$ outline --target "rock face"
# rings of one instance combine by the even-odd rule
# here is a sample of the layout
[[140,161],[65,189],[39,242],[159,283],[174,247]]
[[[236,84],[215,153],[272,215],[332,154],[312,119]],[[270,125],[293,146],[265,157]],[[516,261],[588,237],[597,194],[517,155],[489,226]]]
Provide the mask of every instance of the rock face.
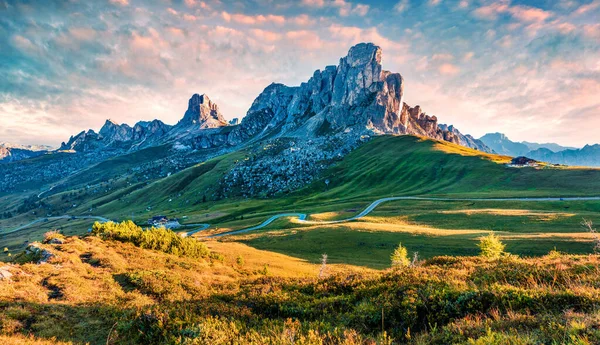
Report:
[[419,106],[411,107],[403,102],[403,79],[400,74],[383,70],[381,64],[382,49],[370,43],[361,43],[351,48],[346,57],[341,58],[338,66],[329,66],[322,70],[317,70],[309,80],[297,87],[290,87],[280,84],[271,84],[256,98],[240,125],[226,132],[210,132],[202,133],[195,139],[196,147],[204,147],[223,144],[236,145],[252,140],[268,137],[298,137],[307,138],[351,131],[366,134],[413,134],[456,143],[487,152],[492,152],[486,145],[462,134],[455,128],[438,126],[437,117],[425,114]]
[[485,144],[460,133],[456,128],[438,125],[437,117],[426,114],[419,106],[411,107],[403,102],[404,81],[400,74],[383,70],[381,63],[382,49],[371,43],[361,43],[351,48],[346,56],[341,58],[338,65],[315,71],[309,80],[296,88],[274,83],[265,88],[256,99],[240,123],[235,119],[228,123],[219,110],[217,104],[211,101],[207,95],[194,94],[189,100],[187,109],[182,119],[173,128],[157,120],[137,123],[133,128],[125,124],[120,125],[108,120],[97,135],[92,130],[80,133],[61,146],[62,150],[89,151],[103,147],[133,149],[147,145],[176,142],[181,146],[189,146],[195,149],[212,148],[230,148],[254,142],[266,138],[288,137],[295,138],[313,138],[351,132],[359,135],[396,134],[412,134],[451,142],[487,152],[491,151]]
[[202,129],[209,128],[215,128],[227,126],[227,122],[219,110],[217,104],[212,102],[205,94],[200,95],[195,93],[190,99],[188,103],[188,108],[184,115],[183,119],[178,123],[178,127],[196,126]]
[[94,132],[93,130],[83,131],[75,136],[72,136],[67,143],[62,143],[59,149],[63,151],[92,152],[105,149],[111,149],[127,151],[142,146],[147,143],[148,146],[161,139],[169,132],[172,127],[159,120],[154,120],[150,122],[141,121],[137,123],[132,127],[126,124],[119,125],[111,120],[107,120],[98,133]]
[[[493,153],[493,151],[490,147],[480,140],[475,138],[470,135],[464,135],[453,126],[451,125],[440,124],[439,126],[442,131],[449,137],[443,140],[455,142],[460,145],[477,149],[477,150],[489,153]],[[451,134],[455,137],[451,141],[449,138]]]
[[1,267],[0,268],[0,280],[9,280],[13,275],[10,271],[11,267],[6,265]]

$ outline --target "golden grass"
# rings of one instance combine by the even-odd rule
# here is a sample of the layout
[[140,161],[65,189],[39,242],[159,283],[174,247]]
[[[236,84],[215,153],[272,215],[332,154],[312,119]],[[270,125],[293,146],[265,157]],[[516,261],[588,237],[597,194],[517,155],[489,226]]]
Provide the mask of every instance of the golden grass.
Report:
[[572,241],[581,242],[589,242],[593,241],[596,237],[596,235],[588,232],[578,232],[576,233],[542,233],[520,234],[512,234],[502,233],[498,236],[502,239],[524,240],[545,239],[558,239],[562,240],[567,239]]
[[[315,277],[319,274],[320,265],[312,264],[305,260],[273,252],[257,249],[241,243],[235,242],[208,241],[204,243],[210,248],[210,250],[224,255],[226,258],[224,262],[225,265],[242,269],[247,272],[252,272],[262,269],[266,266],[268,267],[269,275],[280,277]],[[331,273],[343,273],[372,271],[372,270],[349,265],[331,264],[329,267]],[[244,259],[244,266],[239,266],[236,262],[238,255]]]
[[338,216],[342,214],[344,212],[324,212],[322,213],[311,214],[308,218],[312,221],[325,221],[333,219]]
[[289,235],[297,232],[306,231],[320,230],[339,229],[343,228],[361,232],[400,232],[418,235],[437,236],[449,236],[471,234],[487,234],[490,230],[470,229],[440,229],[416,224],[381,222],[372,222],[366,219],[374,217],[365,217],[360,221],[356,221],[333,224],[314,225],[282,230],[274,230],[266,232],[261,232],[255,233],[251,232],[241,235],[237,235],[235,241],[246,240],[267,235],[272,237]]
[[[439,151],[451,154],[457,154],[463,156],[475,156],[483,158],[499,164],[506,164],[511,163],[512,157],[494,154],[485,153],[477,150],[472,149],[459,145],[447,142],[435,141],[433,148]],[[423,142],[424,141],[429,139],[422,138]]]
[[4,336],[0,335],[0,344],[13,345],[70,345],[74,343],[70,342],[65,342],[59,341],[55,339],[46,340],[42,339],[38,339],[32,336],[28,337],[26,336],[18,335]]
[[[224,261],[187,258],[139,248],[131,244],[104,240],[91,236],[86,238],[68,237],[64,245],[40,245],[56,255],[46,264],[26,264],[18,266],[12,266],[11,270],[14,275],[11,280],[0,280],[0,301],[25,302],[41,304],[49,303],[92,304],[100,303],[121,308],[149,305],[155,302],[152,298],[135,290],[127,289],[122,286],[123,282],[119,277],[138,272],[163,272],[176,281],[170,284],[174,286],[172,293],[167,293],[163,298],[200,298],[225,289],[237,280],[264,276],[264,268],[267,267],[269,276],[292,277],[317,277],[320,265],[310,264],[304,260],[272,252],[258,250],[241,243],[211,241],[205,242],[211,250],[222,255]],[[331,265],[334,272],[351,272],[366,271],[362,268],[344,265]],[[60,292],[60,298],[52,298],[50,293],[54,290]],[[243,266],[237,263],[238,256],[243,257]]]
[[446,214],[464,214],[469,215],[480,214],[500,216],[524,216],[533,217],[540,220],[546,221],[550,221],[555,220],[559,218],[563,218],[576,216],[577,215],[572,213],[556,212],[551,212],[535,211],[520,209],[466,209],[462,210],[451,210],[439,211],[439,213]]

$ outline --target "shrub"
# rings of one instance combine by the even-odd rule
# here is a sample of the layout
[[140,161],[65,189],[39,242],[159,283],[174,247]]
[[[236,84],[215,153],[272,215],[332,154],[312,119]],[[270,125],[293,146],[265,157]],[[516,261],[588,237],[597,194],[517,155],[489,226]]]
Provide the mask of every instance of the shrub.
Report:
[[488,236],[481,238],[480,242],[477,246],[481,249],[480,255],[487,258],[493,259],[497,259],[501,257],[504,253],[505,246],[499,239],[495,234],[491,233]]
[[111,222],[103,223],[96,222],[93,227],[92,233],[104,239],[116,240],[122,242],[129,242],[141,248],[156,250],[171,254],[193,258],[208,257],[210,252],[204,243],[189,237],[183,238],[172,231],[164,228],[150,228],[144,230],[130,221],[125,221],[121,223],[115,223]]
[[236,259],[236,262],[238,266],[243,266],[245,262],[244,258],[242,257],[244,256],[238,255]]
[[406,248],[401,245],[401,243],[400,243],[391,256],[391,263],[392,267],[405,267],[409,266],[411,262],[410,261],[408,257],[408,252]]
[[67,238],[57,230],[53,230],[45,233],[43,243],[47,244],[50,243],[61,243]]

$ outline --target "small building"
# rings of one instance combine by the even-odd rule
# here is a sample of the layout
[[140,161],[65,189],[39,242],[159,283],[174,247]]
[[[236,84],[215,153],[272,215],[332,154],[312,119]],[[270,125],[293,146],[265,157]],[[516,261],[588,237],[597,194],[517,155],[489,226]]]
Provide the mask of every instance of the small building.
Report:
[[160,215],[156,216],[154,216],[148,220],[148,224],[152,226],[164,226],[169,220],[166,216]]
[[172,219],[167,218],[167,217],[162,215],[158,215],[153,217],[148,220],[148,224],[151,226],[156,227],[163,227],[167,229],[170,229],[179,228],[181,225],[176,218]]
[[508,165],[511,167],[537,167],[539,166],[539,162],[533,159],[527,158],[529,157],[520,156],[512,159],[511,163]]

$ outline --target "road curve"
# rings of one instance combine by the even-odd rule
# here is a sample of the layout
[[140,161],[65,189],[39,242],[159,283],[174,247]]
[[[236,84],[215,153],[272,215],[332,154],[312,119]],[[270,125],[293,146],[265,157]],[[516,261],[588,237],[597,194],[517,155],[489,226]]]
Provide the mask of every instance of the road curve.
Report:
[[209,224],[190,224],[186,226],[199,226],[199,228],[197,228],[188,232],[182,232],[178,234],[183,238],[191,236],[196,233],[206,229],[211,225]]
[[48,217],[40,218],[29,223],[21,226],[17,228],[4,232],[0,232],[0,236],[7,235],[16,232],[33,225],[43,222],[51,220],[64,219],[93,219],[97,220],[101,222],[109,222],[110,220],[106,218],[99,216],[76,216],[64,215],[62,216]]
[[297,217],[299,222],[307,224],[334,224],[347,222],[357,220],[364,217],[373,211],[376,207],[385,202],[403,200],[443,201],[511,201],[534,202],[578,201],[595,201],[600,200],[600,197],[567,197],[563,198],[559,197],[518,198],[443,198],[427,197],[405,196],[399,197],[390,197],[379,199],[373,202],[357,215],[346,219],[329,221],[312,221],[306,220],[307,215],[302,213],[284,213],[275,215],[258,225],[244,229],[236,230],[208,236],[208,238],[213,238],[245,233],[263,228],[267,226],[277,219],[288,217]]

